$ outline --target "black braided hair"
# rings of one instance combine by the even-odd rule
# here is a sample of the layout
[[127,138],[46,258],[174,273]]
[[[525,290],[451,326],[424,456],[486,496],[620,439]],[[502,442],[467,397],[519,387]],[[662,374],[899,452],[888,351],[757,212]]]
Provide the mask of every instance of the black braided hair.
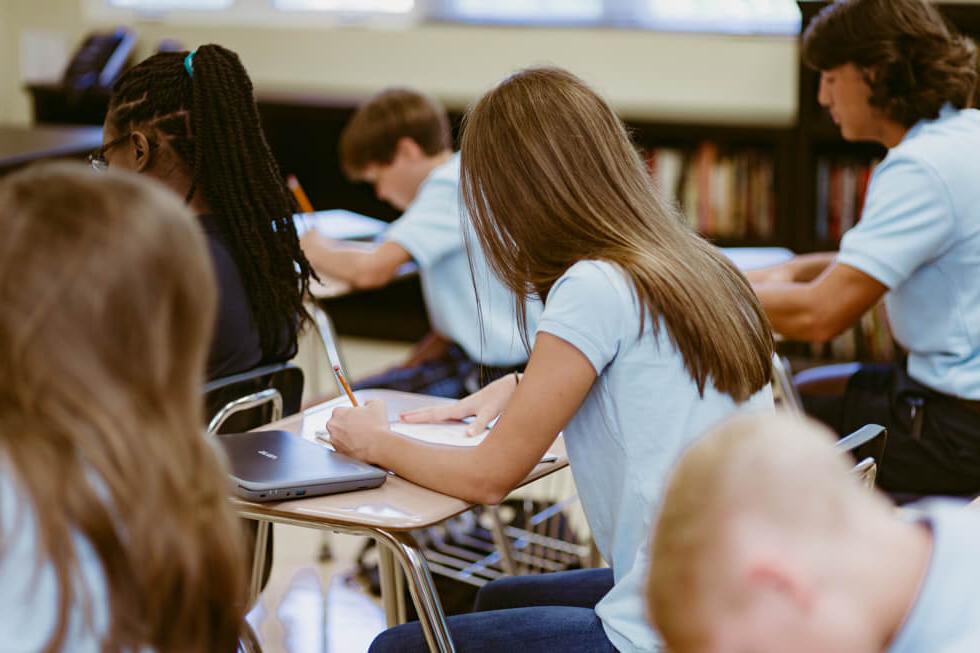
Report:
[[126,72],[114,86],[107,122],[118,135],[136,129],[152,130],[168,143],[190,170],[192,183],[186,199],[188,203],[197,191],[203,193],[222,229],[243,281],[266,360],[286,358],[295,352],[299,328],[311,319],[303,304],[312,270],[300,247],[292,218],[297,207],[266,141],[255,104],[252,84],[237,54],[213,43],[199,47],[193,58],[191,75],[184,66],[188,52],[157,53]]

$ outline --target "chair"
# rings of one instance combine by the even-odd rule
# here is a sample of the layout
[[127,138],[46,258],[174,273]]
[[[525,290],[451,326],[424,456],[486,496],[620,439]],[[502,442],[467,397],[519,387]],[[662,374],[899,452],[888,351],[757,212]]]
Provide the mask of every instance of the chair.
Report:
[[881,464],[887,440],[887,430],[882,426],[874,424],[869,424],[842,438],[836,444],[836,449],[851,454],[856,462],[853,471],[867,487],[874,488],[878,468]]
[[788,362],[785,358],[774,352],[772,360],[773,395],[777,402],[790,412],[796,415],[804,415],[802,402],[793,380]]
[[[259,367],[246,372],[213,380],[205,385],[205,411],[209,424],[208,431],[214,433],[244,432],[272,422],[279,418],[297,413],[300,409],[304,379],[301,369],[289,363],[280,363]],[[278,397],[278,403],[273,397],[267,390],[274,390]]]
[[[238,374],[213,380],[205,385],[204,401],[209,434],[241,432],[257,428],[299,411],[303,387],[303,374],[300,368],[288,363],[280,363],[260,367]],[[272,564],[272,531],[268,522],[257,522],[254,529],[256,541],[266,540],[264,560],[253,560],[250,596],[254,603],[268,579]],[[237,650],[243,653],[261,653],[261,647],[257,636],[249,623],[245,621]]]

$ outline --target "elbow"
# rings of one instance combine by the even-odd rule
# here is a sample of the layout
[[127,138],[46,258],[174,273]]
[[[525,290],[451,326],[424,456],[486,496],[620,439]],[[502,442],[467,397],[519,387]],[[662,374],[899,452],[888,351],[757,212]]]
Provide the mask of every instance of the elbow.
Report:
[[487,505],[496,505],[504,501],[509,494],[512,488],[506,486],[498,481],[487,479],[471,484],[471,496],[465,498],[466,500],[476,504]]
[[817,343],[824,343],[828,342],[839,335],[846,329],[847,325],[841,323],[831,314],[823,313],[825,314],[812,314],[807,316],[804,328],[807,334],[806,340]]

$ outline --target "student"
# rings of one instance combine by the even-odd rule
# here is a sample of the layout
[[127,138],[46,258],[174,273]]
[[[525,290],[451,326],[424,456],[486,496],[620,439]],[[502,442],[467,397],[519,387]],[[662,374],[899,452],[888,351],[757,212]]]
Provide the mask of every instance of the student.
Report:
[[899,515],[882,496],[863,487],[849,470],[850,458],[832,448],[833,436],[823,425],[786,416],[741,415],[723,424],[691,447],[671,477],[654,533],[648,592],[650,617],[672,653],[788,653],[972,653],[980,650],[980,603],[975,599],[980,575],[976,553],[980,535],[980,512],[947,502],[924,503],[911,517]]
[[[497,580],[480,590],[476,613],[449,618],[453,640],[463,651],[479,642],[480,650],[653,652],[659,646],[643,615],[642,587],[646,572],[649,516],[657,503],[669,466],[698,434],[745,403],[769,407],[772,339],[767,322],[745,279],[719,251],[690,231],[658,195],[620,120],[598,95],[567,71],[545,68],[520,71],[489,92],[469,113],[462,143],[462,184],[464,199],[490,267],[522,301],[531,294],[546,301],[525,375],[508,375],[452,406],[417,411],[403,416],[406,421],[427,422],[476,416],[471,428],[481,431],[492,417],[501,416],[487,438],[476,448],[431,446],[390,432],[382,403],[335,411],[327,426],[337,450],[395,471],[403,478],[474,503],[497,504],[531,471],[562,429],[578,492],[597,546],[612,568]],[[388,631],[375,640],[374,651],[419,650],[425,645],[417,623]]]
[[228,473],[202,435],[201,392],[215,306],[215,287],[204,239],[181,201],[159,185],[118,171],[100,177],[75,164],[48,164],[13,174],[0,182],[0,365],[6,379],[0,387],[0,646],[8,653],[130,651],[233,652],[244,617],[246,572],[237,523],[227,503]]
[[104,127],[104,145],[92,158],[93,166],[129,169],[156,178],[185,199],[206,234],[219,289],[218,319],[208,361],[208,379],[226,376],[292,358],[296,354],[298,329],[308,316],[302,302],[311,270],[299,246],[293,222],[294,202],[263,135],[248,76],[236,54],[218,45],[205,45],[193,52],[157,53],[126,72],[115,85]]
[[[355,387],[387,388],[455,398],[461,398],[484,384],[519,369],[527,362],[527,349],[519,337],[512,296],[491,273],[459,200],[459,157],[453,153],[447,113],[436,101],[415,91],[388,88],[361,106],[342,133],[340,145],[341,164],[350,178],[373,184],[378,197],[405,213],[385,232],[384,242],[369,252],[347,249],[310,229],[301,241],[306,254],[317,270],[361,288],[378,288],[393,281],[400,267],[411,260],[418,264],[425,303],[434,332],[417,345],[410,359],[403,365],[358,383]],[[532,327],[541,308],[537,303],[524,312]],[[467,260],[467,245],[472,253]]]
[[980,492],[980,274],[980,185],[974,160],[980,148],[980,112],[969,107],[977,78],[974,44],[949,29],[935,9],[923,0],[850,0],[831,4],[816,17],[803,36],[804,61],[821,72],[819,102],[827,108],[847,141],[875,141],[890,149],[873,173],[860,222],[843,237],[839,252],[801,256],[777,267],[748,275],[776,331],[792,339],[819,341],[829,339],[858,321],[884,294],[893,335],[909,354],[892,365],[850,365],[818,384],[800,388],[807,411],[844,435],[869,422],[888,426],[888,443],[878,481],[885,490],[919,494]]

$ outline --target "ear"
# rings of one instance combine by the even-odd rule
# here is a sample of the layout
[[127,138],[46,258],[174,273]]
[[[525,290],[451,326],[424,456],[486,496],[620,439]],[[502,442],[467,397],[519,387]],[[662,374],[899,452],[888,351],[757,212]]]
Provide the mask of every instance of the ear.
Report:
[[402,158],[411,161],[417,161],[426,157],[425,153],[416,141],[409,137],[401,137],[396,144],[395,154],[395,158]]
[[815,597],[811,587],[802,573],[793,566],[782,561],[772,560],[757,560],[747,569],[747,580],[752,592],[765,596],[769,599],[791,604],[803,613],[810,612],[815,602]]
[[136,172],[142,172],[149,167],[152,158],[152,154],[149,140],[143,132],[135,131],[131,133],[130,141],[130,145],[133,149]]

